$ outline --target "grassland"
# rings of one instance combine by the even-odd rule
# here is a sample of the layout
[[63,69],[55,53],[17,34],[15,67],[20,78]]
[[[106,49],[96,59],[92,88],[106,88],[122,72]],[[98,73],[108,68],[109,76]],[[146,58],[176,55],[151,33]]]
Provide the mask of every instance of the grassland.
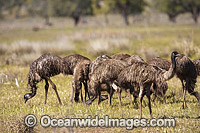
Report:
[[[170,25],[166,26],[162,25],[156,25],[154,26],[140,26],[118,27],[79,27],[75,28],[70,26],[62,28],[56,27],[45,28],[35,32],[30,28],[24,29],[19,29],[1,30],[0,35],[0,75],[1,73],[0,81],[0,132],[21,132],[25,130],[24,121],[24,117],[28,114],[35,114],[38,120],[39,120],[42,115],[47,114],[52,117],[59,118],[71,117],[78,118],[84,118],[91,114],[92,118],[96,115],[103,118],[105,114],[113,118],[139,118],[139,111],[136,105],[131,104],[128,97],[126,97],[127,93],[123,92],[122,95],[122,110],[118,106],[118,101],[115,93],[113,99],[112,106],[108,106],[107,101],[103,101],[99,106],[96,101],[92,105],[87,106],[83,103],[74,103],[72,109],[70,103],[72,76],[67,76],[59,75],[52,78],[53,81],[57,86],[59,94],[64,105],[59,105],[54,91],[50,87],[48,95],[47,103],[44,107],[44,82],[39,83],[36,96],[30,100],[25,105],[23,98],[24,94],[30,91],[27,87],[27,76],[29,69],[29,64],[41,54],[48,52],[56,53],[61,56],[64,56],[70,53],[79,53],[93,59],[98,55],[103,54],[108,54],[110,55],[119,52],[123,52],[131,54],[138,54],[147,59],[156,56],[160,56],[169,59],[170,51],[176,50],[187,55],[192,59],[196,58],[200,56],[200,30],[198,26],[194,25]],[[130,132],[136,131],[143,132],[200,132],[200,105],[195,98],[187,94],[186,98],[188,105],[187,109],[181,109],[182,99],[181,83],[175,76],[172,80],[168,81],[169,88],[167,92],[167,105],[163,104],[158,100],[154,103],[152,103],[153,117],[156,118],[176,118],[176,128],[163,128],[159,127],[153,128],[145,128],[139,127],[129,131]],[[74,132],[129,132],[124,128],[74,128]],[[38,124],[32,129],[36,132],[68,132],[68,128],[43,128]],[[149,113],[147,104],[144,104],[143,113],[143,117],[149,119]],[[200,92],[200,83],[199,78],[195,89]],[[61,49],[55,50],[56,45],[64,47],[64,51]],[[17,87],[15,79],[18,79],[19,83],[19,87]],[[147,99],[145,98],[145,103],[147,103]]]

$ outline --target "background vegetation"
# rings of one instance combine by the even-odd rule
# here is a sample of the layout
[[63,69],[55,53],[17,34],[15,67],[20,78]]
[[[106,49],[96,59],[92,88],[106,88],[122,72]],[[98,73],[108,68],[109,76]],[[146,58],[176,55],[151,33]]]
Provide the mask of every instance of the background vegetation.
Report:
[[[50,88],[48,95],[47,104],[43,106],[44,98],[44,82],[39,83],[36,96],[25,104],[23,98],[24,94],[30,91],[27,87],[27,76],[29,69],[29,65],[42,54],[50,52],[63,57],[71,53],[77,53],[88,57],[93,61],[98,55],[105,54],[111,55],[119,52],[131,54],[137,54],[141,56],[146,60],[158,56],[169,59],[170,54],[174,49],[189,56],[191,59],[200,58],[200,30],[198,22],[193,20],[194,19],[192,11],[197,12],[197,21],[199,13],[199,4],[197,0],[187,0],[187,4],[180,0],[170,0],[161,2],[156,0],[138,1],[135,3],[130,0],[83,0],[65,0],[7,0],[0,0],[0,11],[1,15],[0,24],[0,132],[19,132],[28,131],[24,124],[24,117],[28,114],[35,114],[39,121],[42,115],[47,114],[52,117],[59,118],[71,117],[78,118],[84,118],[89,115],[103,117],[106,115],[113,118],[139,118],[139,111],[137,105],[132,105],[127,97],[127,93],[123,92],[122,105],[121,111],[118,106],[118,101],[115,93],[111,108],[105,100],[98,106],[96,100],[91,106],[87,106],[83,103],[74,104],[72,109],[70,103],[72,76],[67,76],[59,75],[52,78],[53,82],[57,85],[58,92],[64,105],[60,106],[57,101],[54,91]],[[200,105],[195,98],[187,94],[188,108],[183,110],[180,108],[182,104],[182,90],[180,81],[175,76],[172,80],[168,81],[169,88],[167,92],[167,104],[162,104],[159,99],[154,103],[152,103],[153,117],[158,118],[176,118],[176,128],[145,128],[139,127],[129,131],[152,132],[200,132]],[[72,128],[76,132],[82,131],[89,132],[127,132],[126,128]],[[38,123],[33,130],[35,132],[68,132],[68,128],[42,128]],[[143,113],[144,117],[149,119],[149,113],[147,105],[147,99],[145,98]],[[198,77],[196,89],[200,93],[199,87],[200,83]],[[16,84],[16,79],[19,85]]]

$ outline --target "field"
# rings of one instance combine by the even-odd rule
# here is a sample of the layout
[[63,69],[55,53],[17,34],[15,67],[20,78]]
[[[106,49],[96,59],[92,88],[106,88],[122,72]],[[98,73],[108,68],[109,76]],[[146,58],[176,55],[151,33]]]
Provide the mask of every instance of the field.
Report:
[[[1,25],[0,36],[0,132],[22,132],[26,130],[24,123],[24,117],[28,114],[34,114],[39,121],[40,117],[45,114],[55,118],[86,118],[89,114],[93,117],[97,115],[102,118],[107,115],[111,118],[139,118],[139,110],[137,106],[130,103],[130,101],[125,92],[122,93],[122,108],[120,109],[118,105],[117,95],[115,93],[112,102],[112,106],[108,105],[107,100],[98,105],[96,99],[91,106],[87,106],[83,103],[75,103],[72,108],[70,102],[72,83],[72,76],[65,76],[61,74],[51,78],[56,85],[63,105],[59,105],[54,91],[50,86],[46,105],[44,105],[44,88],[45,82],[39,82],[36,96],[30,100],[25,105],[24,100],[24,94],[30,91],[27,87],[27,75],[29,70],[29,66],[32,61],[38,58],[41,54],[49,52],[54,53],[63,57],[71,53],[78,53],[88,57],[92,60],[99,55],[104,54],[111,55],[118,52],[122,53],[135,54],[142,56],[146,60],[158,56],[169,59],[170,53],[174,50],[187,55],[192,59],[200,57],[200,30],[199,25],[178,25],[174,24],[168,25],[153,25],[147,26],[138,24],[126,27],[124,26],[104,26],[100,27],[92,26],[93,27],[84,26],[74,27],[70,24],[63,27],[57,25],[50,27],[39,27],[39,31],[34,31],[34,25],[31,27],[27,26],[14,28],[6,28]],[[182,101],[182,93],[181,82],[175,77],[168,82],[169,88],[167,92],[167,104],[162,104],[159,99],[152,103],[153,118],[175,118],[176,122],[176,127],[172,128],[156,127],[138,127],[128,131],[124,128],[73,128],[73,132],[131,132],[135,131],[144,132],[200,132],[200,105],[195,98],[191,96],[187,93],[186,97],[188,105],[187,109],[181,109]],[[38,123],[33,129],[34,132],[68,132],[68,128],[43,128]],[[149,119],[149,113],[146,96],[144,99],[143,117]],[[200,93],[200,83],[199,78],[195,89]],[[15,85],[18,80],[19,86]]]

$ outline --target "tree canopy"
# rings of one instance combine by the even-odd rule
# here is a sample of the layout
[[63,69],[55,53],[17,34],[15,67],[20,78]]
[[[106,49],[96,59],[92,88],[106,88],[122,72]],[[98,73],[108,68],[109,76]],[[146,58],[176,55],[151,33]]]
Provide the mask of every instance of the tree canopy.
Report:
[[[0,0],[0,18],[1,18],[3,11],[8,11],[11,13],[15,13],[15,17],[18,18],[20,15],[20,10],[25,7],[26,10],[29,15],[37,15],[41,16],[45,18],[45,22],[46,24],[50,24],[49,19],[50,17],[55,16],[59,16],[63,17],[67,16],[73,18],[75,26],[76,25],[77,25],[81,17],[81,16],[101,14],[107,15],[109,13],[117,13],[122,15],[125,23],[127,26],[129,23],[128,18],[130,15],[134,15],[142,13],[145,9],[145,6],[149,6],[146,1],[148,0]],[[198,20],[198,17],[200,13],[200,0],[154,0],[150,1],[147,1],[149,2],[153,2],[155,7],[160,11],[166,13],[171,21],[175,22],[178,15],[184,13],[191,13],[192,17],[197,24]]]

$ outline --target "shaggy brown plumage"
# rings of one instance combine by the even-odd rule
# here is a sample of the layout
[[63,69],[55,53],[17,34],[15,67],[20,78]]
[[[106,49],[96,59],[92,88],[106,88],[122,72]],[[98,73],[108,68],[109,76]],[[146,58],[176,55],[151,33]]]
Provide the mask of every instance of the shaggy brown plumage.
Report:
[[199,77],[200,75],[200,58],[196,59],[194,59],[193,62],[196,68],[198,75]]
[[30,69],[28,76],[28,84],[31,88],[32,93],[28,93],[24,95],[25,102],[36,95],[36,91],[37,89],[36,84],[42,80],[45,80],[46,83],[45,88],[45,102],[44,102],[46,105],[47,96],[49,85],[48,81],[51,84],[53,89],[54,89],[58,99],[58,100],[61,105],[61,101],[57,91],[56,86],[51,80],[50,77],[57,75],[61,73],[63,73],[63,71],[65,68],[65,66],[63,62],[62,58],[59,57],[55,55],[51,54],[44,54],[37,59],[31,64]]
[[[138,55],[133,55],[123,60],[127,63],[127,66],[129,66],[135,63],[140,62],[144,62],[142,63],[146,62],[142,59],[143,58]],[[136,99],[138,96],[138,92],[139,94],[138,89],[135,85],[134,87],[132,86],[128,86],[131,88],[122,88],[126,90],[125,91],[129,94],[129,97],[132,104],[132,100],[131,93],[133,95],[134,99],[134,103],[136,103]]]
[[126,60],[124,59],[131,57],[129,56],[131,55],[122,53],[118,53],[116,54],[111,56],[112,59],[121,60]]
[[[121,72],[118,76],[117,81],[117,85],[121,88],[129,88],[134,85],[140,88],[139,96],[140,106],[140,116],[142,119],[142,100],[145,94],[147,97],[149,102],[148,107],[149,105],[150,115],[152,119],[151,103],[150,100],[150,88],[152,84],[152,83],[156,84],[158,88],[166,87],[166,80],[168,80],[174,76],[176,67],[175,58],[178,54],[176,52],[172,52],[171,56],[172,64],[170,67],[170,69],[168,71],[161,69],[158,67],[151,65],[146,64],[148,63],[139,62],[135,63],[121,71]],[[118,90],[118,99],[121,99],[121,95],[120,94]],[[121,100],[119,101],[121,105]]]
[[127,67],[127,63],[124,62],[120,60],[110,59],[103,61],[93,72],[90,77],[89,86],[88,90],[89,92],[93,97],[86,102],[87,104],[91,104],[97,97],[98,94],[99,96],[99,102],[97,103],[100,103],[101,99],[101,89],[99,88],[106,88],[106,90],[108,93],[108,98],[109,106],[111,103],[111,99],[113,94],[112,83],[117,79],[118,75],[122,70],[126,65]]
[[81,99],[83,101],[82,91],[81,90],[82,84],[83,83],[85,90],[85,102],[86,100],[86,95],[88,94],[89,99],[90,98],[88,93],[88,89],[87,82],[89,79],[89,74],[91,75],[98,65],[102,62],[107,59],[110,59],[110,57],[106,55],[103,55],[98,57],[93,61],[92,62],[88,60],[83,60],[78,63],[77,64],[74,70],[73,86],[73,90],[71,98],[71,103],[73,100],[74,90],[75,92],[75,96],[74,100],[77,102],[79,101],[79,93],[81,92]]
[[[168,59],[159,58],[161,57],[156,57],[154,58],[153,58],[147,61],[147,63],[158,67],[165,70],[169,70],[171,64],[170,61],[166,60]],[[161,88],[157,88],[157,87],[154,83],[152,88],[151,86],[151,90],[154,94],[153,102],[154,100],[155,102],[155,99],[157,96],[158,95],[162,96],[163,98],[164,103],[166,103],[165,99],[165,95],[168,88],[169,87]],[[163,90],[164,89],[166,90]]]
[[161,57],[157,57],[153,58],[149,60],[146,61],[147,63],[158,67],[165,70],[169,70],[171,64],[170,61],[166,60],[168,59],[159,58]]
[[86,57],[79,54],[72,54],[70,55],[69,55],[63,58],[63,60],[65,64],[68,68],[67,68],[64,70],[65,74],[72,75],[73,75],[74,71],[75,66],[76,68],[77,63],[78,63],[83,60],[91,60]]
[[140,62],[146,62],[138,55],[133,55],[129,57],[124,60],[125,61],[129,64],[127,65],[132,65],[133,63]]
[[[181,80],[183,91],[183,103],[182,107],[184,108],[187,107],[185,98],[186,92],[187,91],[188,91],[190,95],[194,95],[197,99],[199,102],[200,97],[199,93],[194,91],[195,86],[197,77],[197,72],[195,66],[191,60],[186,56],[182,54],[180,54],[182,55],[177,58],[176,59],[176,64],[177,68],[176,73],[177,77]],[[185,85],[184,83],[185,81]]]
[[[71,102],[73,102],[73,98],[74,92],[78,92],[74,95],[76,95],[75,101],[77,102],[79,98],[80,85],[79,87],[80,83],[82,88],[82,83],[84,84],[85,92],[86,94],[87,92],[87,82],[83,81],[78,82],[79,78],[81,80],[86,78],[82,77],[80,78],[79,76],[83,74],[82,71],[87,71],[82,69],[87,69],[86,66],[85,62],[90,62],[90,61],[91,60],[86,57],[79,54],[71,54],[63,58],[63,61],[65,65],[66,66],[64,70],[64,74],[69,75],[73,75],[74,77],[75,69],[76,67],[76,75],[73,79],[72,92],[71,98]],[[82,91],[81,93],[81,100],[82,98]],[[80,62],[84,62],[84,63],[79,64]]]
[[104,61],[108,59],[111,59],[111,57],[107,55],[102,55],[98,57],[93,61],[91,62],[90,67],[90,76],[96,68]]
[[[79,64],[78,62],[74,70],[73,79],[73,84],[72,82],[73,90],[71,98],[71,102],[73,102],[73,98],[74,92],[75,90],[75,97],[74,99],[77,103],[79,100],[79,94],[81,91],[81,99],[83,103],[82,88],[81,90],[82,86],[82,82],[83,83],[85,90],[85,100],[86,102],[86,97],[88,93],[88,89],[87,82],[89,78],[88,79],[89,69],[91,62],[90,60],[82,60],[84,61],[80,61]],[[88,96],[89,98],[89,95]]]

